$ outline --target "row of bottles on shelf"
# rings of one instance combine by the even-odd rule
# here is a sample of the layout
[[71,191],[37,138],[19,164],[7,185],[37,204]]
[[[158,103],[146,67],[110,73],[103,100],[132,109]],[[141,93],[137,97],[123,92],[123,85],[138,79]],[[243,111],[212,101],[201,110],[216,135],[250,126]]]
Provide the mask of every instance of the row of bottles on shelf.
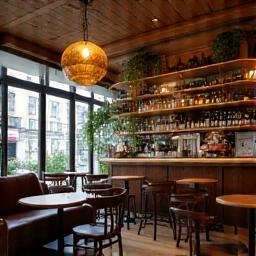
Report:
[[[209,132],[204,134],[194,133],[190,134],[170,135],[152,135],[142,136],[137,142],[136,149],[137,157],[203,157],[215,157],[234,156],[235,148],[235,133],[233,132],[226,133],[222,132]],[[120,141],[117,147],[116,157],[129,157],[134,149],[130,146],[128,139],[124,141]]]
[[173,109],[182,107],[195,106],[199,105],[220,103],[233,102],[241,100],[248,100],[256,98],[256,90],[252,88],[253,89],[245,88],[222,88],[222,90],[206,91],[201,93],[189,94],[174,95],[167,97],[160,97],[142,100],[123,102],[120,104],[118,104],[117,112],[118,114],[122,113],[133,112],[137,111],[140,112],[155,110],[169,109]]
[[184,69],[193,68],[206,65],[212,64],[212,58],[209,54],[209,56],[205,56],[204,53],[201,53],[201,56],[199,57],[195,55],[191,58],[190,58],[186,64],[182,61],[182,60],[180,57],[177,64],[169,68],[170,72],[184,70]]
[[255,71],[249,70],[244,68],[236,70],[233,71],[223,72],[203,78],[187,79],[181,79],[177,81],[168,82],[160,84],[153,83],[149,81],[136,82],[139,83],[137,87],[135,93],[132,89],[128,91],[120,90],[118,93],[117,98],[122,99],[132,97],[132,93],[137,96],[148,94],[159,94],[172,92],[185,89],[190,89],[200,87],[207,87],[215,85],[219,85],[233,82],[242,80],[255,79],[256,77]]
[[151,131],[165,131],[183,129],[205,128],[212,127],[228,127],[233,126],[252,125],[256,125],[256,109],[244,109],[222,110],[224,109],[208,111],[203,111],[199,113],[173,114],[168,116],[154,117],[150,118],[138,119],[137,122],[138,132]]

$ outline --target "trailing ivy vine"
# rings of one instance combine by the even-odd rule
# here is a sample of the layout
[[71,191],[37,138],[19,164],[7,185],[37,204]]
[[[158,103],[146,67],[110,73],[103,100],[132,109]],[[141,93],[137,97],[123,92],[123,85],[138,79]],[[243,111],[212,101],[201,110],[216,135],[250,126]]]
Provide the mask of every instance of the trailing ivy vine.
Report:
[[[84,131],[84,139],[87,144],[89,148],[95,152],[98,160],[103,156],[108,156],[108,153],[113,149],[113,145],[116,144],[117,138],[117,132],[120,126],[120,120],[116,119],[111,119],[111,117],[115,111],[116,107],[115,105],[105,104],[105,105],[92,112],[88,112],[87,121],[84,125],[83,129]],[[105,173],[106,168],[105,164],[100,163],[100,171]]]

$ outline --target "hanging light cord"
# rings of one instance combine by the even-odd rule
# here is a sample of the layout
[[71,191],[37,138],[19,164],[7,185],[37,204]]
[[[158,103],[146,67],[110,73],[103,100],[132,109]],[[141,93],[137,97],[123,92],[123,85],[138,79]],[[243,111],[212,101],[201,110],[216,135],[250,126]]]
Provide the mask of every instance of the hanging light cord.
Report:
[[88,4],[88,0],[84,0],[83,3],[84,1],[84,13],[83,28],[83,37],[84,41],[88,41],[88,33],[89,35],[88,28],[88,19],[87,14],[88,16],[88,10],[87,6]]

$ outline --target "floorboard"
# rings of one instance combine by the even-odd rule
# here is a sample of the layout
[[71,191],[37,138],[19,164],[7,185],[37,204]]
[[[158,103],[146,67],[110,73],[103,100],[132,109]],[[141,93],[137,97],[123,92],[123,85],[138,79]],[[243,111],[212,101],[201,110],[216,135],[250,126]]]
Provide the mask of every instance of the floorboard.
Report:
[[[152,235],[153,233],[153,228],[149,226],[142,230],[140,235],[137,234],[138,229],[138,225],[132,225],[130,230],[127,230],[125,225],[122,232],[124,256],[186,256],[189,254],[187,242],[181,241],[180,248],[176,248],[176,242],[173,240],[172,231],[169,227],[158,226],[157,241],[153,241]],[[205,242],[205,236],[202,232],[201,239],[202,255],[212,255],[216,256],[235,255],[246,255],[247,234],[245,229],[239,229],[238,235],[235,235],[232,227],[225,227],[225,232],[211,232],[210,234],[211,242]],[[119,256],[117,243],[111,248],[104,249],[104,256]],[[35,255],[40,256],[50,256],[55,255],[50,251],[45,250]],[[65,256],[72,256],[72,248],[65,248]],[[75,256],[85,255],[81,252]],[[87,256],[91,256],[92,254],[88,252]]]

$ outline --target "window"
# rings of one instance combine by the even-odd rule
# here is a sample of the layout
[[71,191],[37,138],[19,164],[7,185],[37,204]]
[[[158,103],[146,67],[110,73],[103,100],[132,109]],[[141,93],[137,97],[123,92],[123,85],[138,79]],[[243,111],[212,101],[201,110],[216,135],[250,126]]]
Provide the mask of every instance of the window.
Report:
[[[32,82],[37,83],[39,83],[39,76],[34,75],[30,75],[24,72],[15,70],[13,69],[8,68],[7,70],[7,74],[10,76],[23,80]],[[30,67],[30,68],[35,70],[39,69],[39,65],[37,64],[36,64],[32,67],[34,68]]]
[[87,171],[88,169],[88,150],[87,146],[84,141],[83,136],[83,126],[87,119],[88,109],[88,104],[87,104],[80,102],[76,102],[76,148],[75,163],[75,167],[77,171]]
[[[51,172],[56,171],[61,171],[65,170],[69,168],[69,164],[68,162],[70,153],[69,148],[69,111],[67,111],[70,105],[69,100],[63,98],[57,97],[50,95],[46,95],[46,120],[48,128],[46,134],[46,170]],[[58,166],[55,166],[57,162]]]
[[59,143],[58,139],[52,138],[51,139],[51,152],[54,153],[55,151],[55,153],[59,152]]
[[38,120],[34,119],[29,119],[29,129],[32,130],[37,130],[38,126]]
[[13,92],[8,92],[8,111],[13,112],[15,111],[15,93]]
[[17,117],[8,117],[8,126],[10,127],[21,128],[21,118]]
[[36,97],[30,96],[29,97],[29,114],[31,115],[35,115],[36,113],[37,99]]
[[104,102],[104,96],[100,94],[94,93],[94,97],[96,100]]
[[33,118],[29,118],[29,114],[28,107],[33,100],[33,111],[34,115],[38,115],[38,100],[39,94],[31,91],[19,88],[8,86],[8,99],[10,106],[14,106],[14,98],[16,107],[14,108],[8,108],[8,174],[14,174],[17,172],[23,172],[24,170],[28,170],[38,172],[38,119]]
[[59,116],[59,102],[51,102],[51,117],[57,118],[55,117]]

